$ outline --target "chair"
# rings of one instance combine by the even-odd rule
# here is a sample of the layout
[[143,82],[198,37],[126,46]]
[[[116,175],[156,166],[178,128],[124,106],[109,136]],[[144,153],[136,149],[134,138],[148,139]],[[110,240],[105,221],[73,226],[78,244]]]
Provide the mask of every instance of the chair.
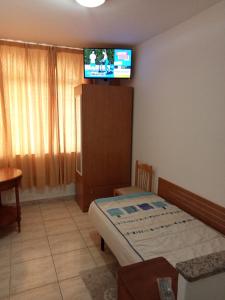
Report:
[[130,194],[141,192],[150,192],[152,187],[152,166],[142,163],[137,160],[136,162],[135,175],[135,186],[124,187],[120,188],[114,189],[114,196],[116,196]]

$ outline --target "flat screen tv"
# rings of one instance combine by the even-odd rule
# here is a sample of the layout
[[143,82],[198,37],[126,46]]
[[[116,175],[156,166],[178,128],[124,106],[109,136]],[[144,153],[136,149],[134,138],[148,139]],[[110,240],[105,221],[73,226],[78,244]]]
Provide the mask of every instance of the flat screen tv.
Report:
[[131,78],[132,64],[132,50],[130,49],[101,48],[84,48],[84,77],[87,78],[99,79],[100,78],[105,79],[124,78],[128,79]]

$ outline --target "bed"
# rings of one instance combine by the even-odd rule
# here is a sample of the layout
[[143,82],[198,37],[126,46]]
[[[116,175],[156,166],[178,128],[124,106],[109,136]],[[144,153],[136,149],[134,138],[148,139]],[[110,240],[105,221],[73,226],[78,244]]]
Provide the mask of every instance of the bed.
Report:
[[89,209],[89,215],[94,225],[101,236],[105,241],[118,260],[121,266],[127,265],[161,256],[165,257],[174,267],[177,263],[192,258],[225,250],[225,208],[215,204],[159,177],[158,190],[158,195],[151,193],[139,193],[130,195],[98,199],[93,202]]

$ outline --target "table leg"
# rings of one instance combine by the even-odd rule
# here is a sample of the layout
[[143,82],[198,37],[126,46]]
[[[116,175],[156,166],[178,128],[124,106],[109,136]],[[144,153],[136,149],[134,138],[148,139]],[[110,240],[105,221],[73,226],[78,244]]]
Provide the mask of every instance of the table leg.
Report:
[[105,249],[105,243],[103,238],[101,236],[101,251],[104,251]]
[[21,210],[20,206],[19,195],[18,184],[16,184],[15,187],[16,202],[17,214],[18,231],[19,233],[21,230],[21,225],[20,227],[21,219]]

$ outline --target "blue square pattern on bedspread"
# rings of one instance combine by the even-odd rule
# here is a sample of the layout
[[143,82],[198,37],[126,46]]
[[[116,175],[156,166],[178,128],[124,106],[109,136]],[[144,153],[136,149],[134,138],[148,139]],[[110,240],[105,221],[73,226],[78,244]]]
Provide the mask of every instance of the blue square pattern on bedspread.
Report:
[[147,203],[143,203],[141,204],[140,204],[137,206],[144,210],[154,209],[155,208]]
[[120,209],[118,208],[111,208],[113,209],[108,209],[107,211],[111,216],[115,216],[119,217],[125,213]]

